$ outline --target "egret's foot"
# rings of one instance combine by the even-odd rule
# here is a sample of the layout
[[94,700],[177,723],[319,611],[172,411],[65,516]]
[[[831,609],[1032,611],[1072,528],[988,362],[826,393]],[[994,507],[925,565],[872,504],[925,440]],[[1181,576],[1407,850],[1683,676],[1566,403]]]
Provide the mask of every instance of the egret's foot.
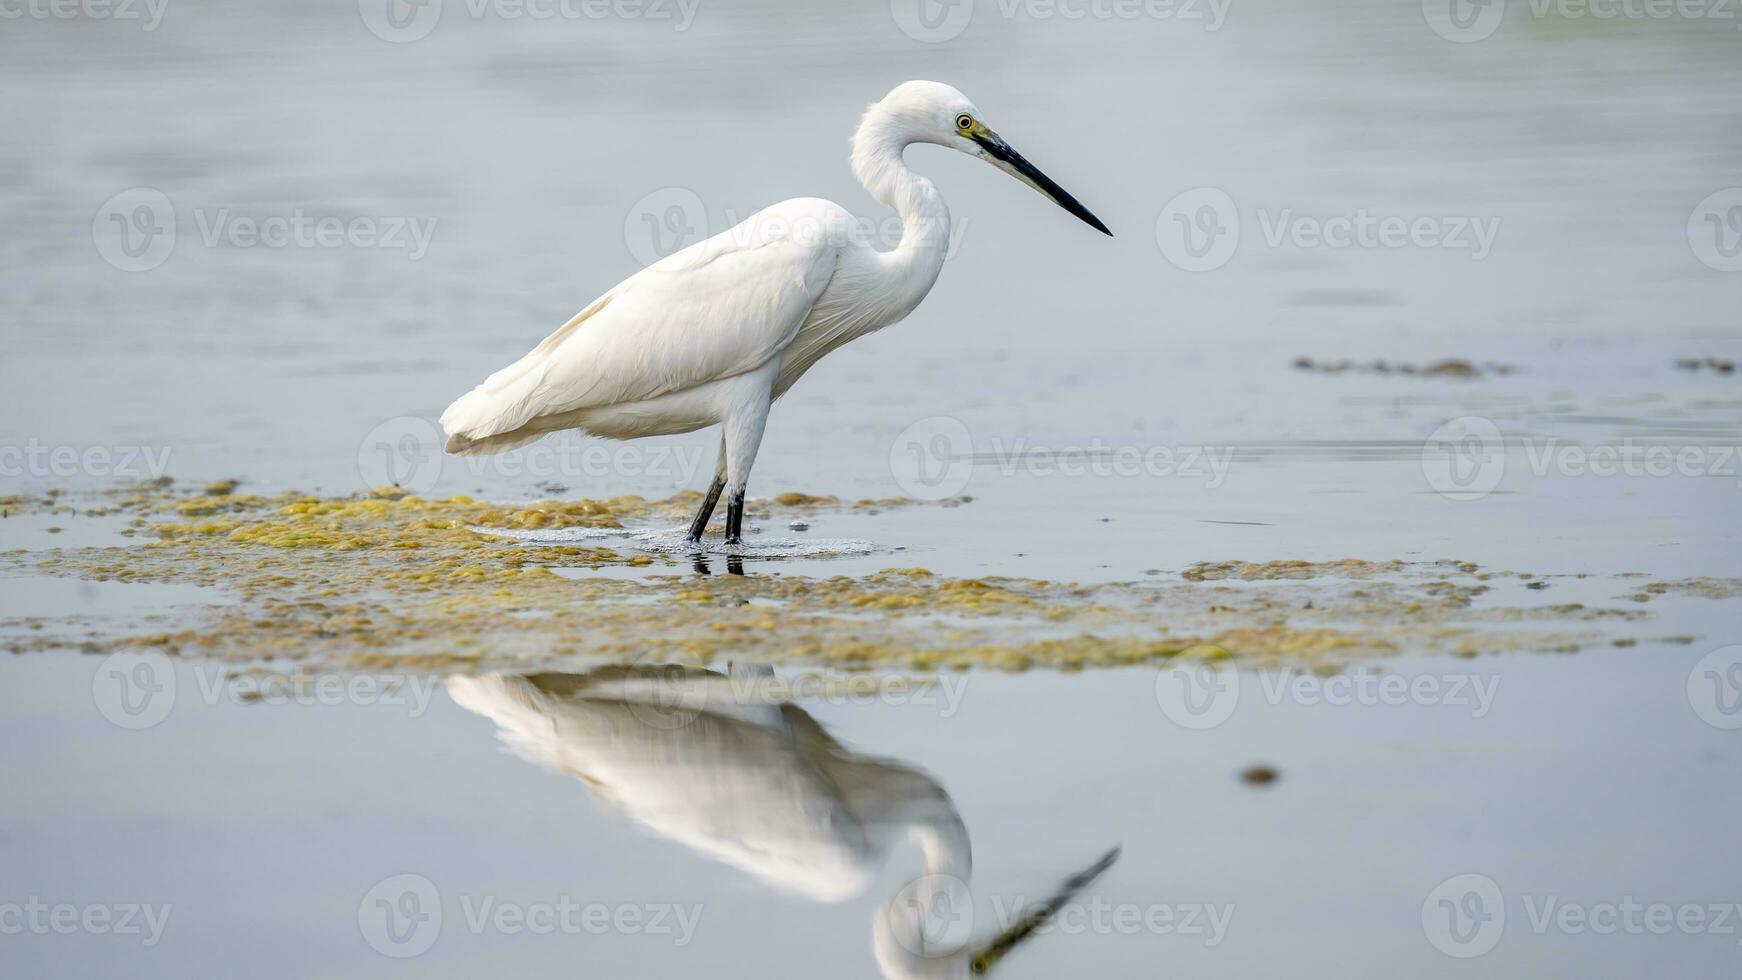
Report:
[[689,527],[685,542],[693,547],[700,544],[703,534],[724,488],[724,478],[716,476],[700,504]]
[[744,494],[740,491],[728,497],[725,544],[730,545],[737,545],[742,543],[742,528],[744,505]]

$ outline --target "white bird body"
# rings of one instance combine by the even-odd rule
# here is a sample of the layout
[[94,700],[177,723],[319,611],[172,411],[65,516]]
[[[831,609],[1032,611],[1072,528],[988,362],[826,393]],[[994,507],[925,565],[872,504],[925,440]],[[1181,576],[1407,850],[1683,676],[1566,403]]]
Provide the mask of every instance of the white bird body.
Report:
[[803,709],[781,698],[772,670],[733,670],[732,674],[668,667],[603,667],[588,674],[451,676],[446,687],[454,702],[493,721],[503,743],[528,761],[577,777],[616,808],[651,831],[752,875],[777,889],[821,902],[844,902],[868,889],[890,852],[904,839],[920,844],[926,873],[908,882],[873,914],[872,951],[883,973],[892,980],[963,978],[986,971],[1113,862],[1117,849],[995,935],[975,941],[964,927],[972,925],[970,836],[950,796],[932,776],[900,761],[861,754],[841,745]]
[[[453,404],[441,418],[454,453],[499,451],[561,429],[578,428],[598,436],[621,439],[684,433],[721,422],[744,408],[743,400],[766,387],[768,400],[780,397],[827,352],[905,317],[922,300],[942,269],[944,250],[916,248],[907,254],[852,247],[859,224],[845,208],[820,198],[797,198],[768,207],[731,229],[692,245],[635,274],[587,306],[533,350]],[[890,265],[904,265],[888,290],[870,292],[864,284],[887,276]],[[931,221],[941,225],[941,239],[947,242],[949,217],[940,200]]]
[[448,692],[457,703],[496,722],[502,741],[526,760],[577,776],[620,811],[655,832],[748,873],[778,889],[821,902],[843,902],[868,888],[888,852],[904,837],[917,836],[944,871],[966,878],[970,861],[968,835],[948,795],[929,775],[896,762],[858,754],[840,745],[797,706],[745,697],[752,682],[696,670],[676,679],[656,673],[512,676],[503,674],[449,677]]
[[[891,251],[876,250],[851,212],[827,200],[797,197],[766,208],[736,226],[649,266],[601,295],[523,357],[457,400],[441,415],[449,452],[464,455],[513,449],[550,432],[572,428],[616,439],[678,434],[722,423],[722,447],[713,486],[690,536],[697,539],[721,490],[725,489],[741,520],[742,497],[772,403],[831,350],[906,317],[926,297],[942,269],[950,238],[950,214],[934,184],[907,168],[902,151],[915,141],[942,144],[992,161],[1104,231],[1102,224],[977,120],[978,112],[960,91],[935,82],[907,82],[867,110],[852,140],[852,169],[869,192],[901,217],[903,236]],[[736,529],[729,513],[728,541],[736,541]]]

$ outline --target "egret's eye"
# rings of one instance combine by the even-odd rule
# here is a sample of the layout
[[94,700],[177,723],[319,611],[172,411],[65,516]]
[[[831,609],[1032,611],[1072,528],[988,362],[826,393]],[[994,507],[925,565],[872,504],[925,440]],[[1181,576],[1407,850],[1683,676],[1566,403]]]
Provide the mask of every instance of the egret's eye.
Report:
[[970,131],[973,128],[974,120],[969,114],[964,113],[957,116],[955,120],[955,124],[958,129],[964,132]]

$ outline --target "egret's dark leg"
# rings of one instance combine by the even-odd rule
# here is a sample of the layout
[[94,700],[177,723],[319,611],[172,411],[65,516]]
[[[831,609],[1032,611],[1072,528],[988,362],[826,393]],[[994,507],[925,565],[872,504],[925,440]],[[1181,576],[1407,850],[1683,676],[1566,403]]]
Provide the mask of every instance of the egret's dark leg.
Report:
[[725,483],[723,475],[716,475],[704,497],[692,521],[686,539],[689,544],[699,544],[708,523],[724,489]]
[[733,545],[741,543],[742,537],[742,526],[744,506],[744,497],[742,491],[730,495],[728,499],[727,508],[725,544]]
[[701,503],[693,519],[686,537],[686,542],[692,545],[699,544],[725,485],[726,479],[726,441],[723,433],[712,482]]

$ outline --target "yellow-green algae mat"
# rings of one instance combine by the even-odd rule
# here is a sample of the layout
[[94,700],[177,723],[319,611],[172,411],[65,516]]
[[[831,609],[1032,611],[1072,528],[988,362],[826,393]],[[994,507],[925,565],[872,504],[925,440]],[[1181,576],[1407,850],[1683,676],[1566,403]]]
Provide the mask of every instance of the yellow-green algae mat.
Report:
[[[235,600],[177,614],[166,630],[89,630],[78,618],[13,620],[0,633],[13,651],[72,648],[99,653],[138,647],[242,663],[280,662],[354,669],[504,669],[606,661],[713,663],[729,658],[852,670],[1077,669],[1202,657],[1330,672],[1354,662],[1404,651],[1470,656],[1499,651],[1572,652],[1587,646],[1694,640],[1650,633],[1646,602],[1670,592],[1722,599],[1742,596],[1742,583],[1729,579],[1664,582],[1617,576],[1614,605],[1499,603],[1483,596],[1503,583],[1532,598],[1547,581],[1533,573],[1489,570],[1459,561],[1207,562],[1135,582],[1079,584],[1010,577],[948,578],[921,568],[890,568],[862,576],[806,577],[802,560],[781,564],[781,574],[695,576],[677,557],[577,544],[534,544],[489,533],[492,529],[629,528],[682,520],[696,505],[693,492],[658,501],[632,497],[506,506],[459,497],[431,501],[390,489],[344,498],[238,494],[229,482],[189,491],[161,482],[83,496],[56,493],[0,498],[0,514],[110,518],[124,537],[119,545],[0,553],[8,572],[112,582],[180,583],[218,588]],[[751,511],[764,517],[852,508],[876,511],[912,501],[858,501],[791,493],[752,502]],[[594,573],[612,567],[645,567],[638,575]]]

